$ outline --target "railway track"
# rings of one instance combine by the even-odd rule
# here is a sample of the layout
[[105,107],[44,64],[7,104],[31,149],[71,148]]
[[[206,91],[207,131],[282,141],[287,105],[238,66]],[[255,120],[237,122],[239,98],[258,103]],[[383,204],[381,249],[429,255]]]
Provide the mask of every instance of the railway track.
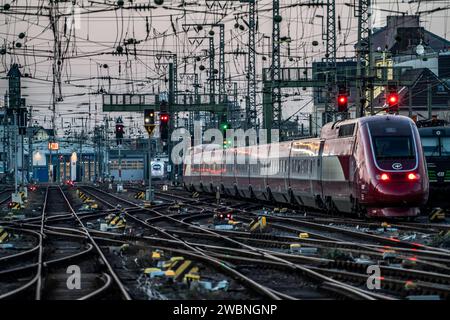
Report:
[[[328,220],[320,223],[311,221],[306,221],[300,217],[293,216],[287,217],[272,215],[268,217],[273,221],[272,225],[280,229],[288,231],[292,233],[306,232],[319,239],[335,241],[356,241],[359,243],[366,242],[366,244],[371,244],[401,248],[407,248],[415,250],[419,250],[433,252],[439,252],[443,255],[450,255],[450,250],[427,246],[419,243],[403,241],[396,238],[380,236],[380,235],[365,233],[337,225],[330,225]],[[157,196],[163,199],[178,199],[188,206],[194,206],[202,205],[211,207],[210,213],[219,210],[232,210],[243,215],[239,218],[244,219],[247,217],[254,218],[255,214],[247,210],[243,210],[238,208],[231,208],[225,205],[216,205],[210,201],[201,201],[199,200],[192,202],[192,199],[182,196],[172,194],[169,196],[165,193],[157,193]],[[356,221],[350,223],[359,224],[363,228],[369,226],[374,226],[377,224],[369,224],[364,221]],[[333,223],[348,224],[347,219],[335,220],[334,218]],[[405,228],[414,228],[409,225]],[[421,232],[424,229],[420,228]],[[380,227],[379,223],[377,226]]]
[[[391,289],[395,289],[400,292],[403,287],[414,286],[416,291],[426,294],[434,293],[438,294],[442,297],[447,297],[450,290],[449,282],[450,277],[439,273],[439,271],[448,273],[449,258],[448,254],[448,250],[424,246],[416,244],[410,245],[406,242],[405,248],[396,244],[400,241],[394,241],[396,246],[392,246],[391,248],[402,254],[404,259],[409,259],[419,266],[426,267],[436,270],[435,272],[423,270],[415,270],[400,268],[392,268],[388,266],[381,266],[383,272],[396,278],[384,279],[384,284]],[[337,276],[339,278],[347,278],[352,277],[357,280],[367,279],[367,274],[364,274],[362,266],[350,261],[338,261],[330,264],[327,269],[321,269],[325,274]],[[276,242],[282,237],[272,237],[268,236],[267,244],[272,247],[283,247],[287,248],[292,241],[299,240],[293,237],[286,237],[285,241]],[[367,245],[364,254],[371,257],[381,259],[382,252],[386,249],[382,246]],[[250,242],[254,245],[262,240],[259,239],[249,238],[249,233],[244,236],[240,235],[237,239],[246,243]],[[205,211],[202,214],[186,216],[185,221],[189,219],[205,218]],[[191,206],[192,199],[184,198],[173,196],[174,199],[184,200],[184,204]],[[320,247],[319,242],[330,244],[323,240],[309,239],[308,241],[315,241],[315,247]],[[223,231],[224,234],[239,233],[237,232]],[[205,206],[212,206],[211,202],[204,202]],[[355,247],[354,243],[347,243],[348,247]],[[272,218],[284,220],[286,218],[280,217],[270,217]],[[290,219],[289,217],[290,225],[297,221]],[[163,194],[162,198],[167,199],[167,194]],[[345,270],[335,270],[336,266]],[[418,279],[417,283],[409,279]],[[197,200],[196,206],[201,201]],[[379,241],[379,236],[374,238]],[[197,238],[201,234],[195,234]],[[345,242],[338,245],[345,245]],[[297,232],[301,230],[294,230]]]
[[[339,287],[343,297],[346,296],[345,292],[353,297],[358,294],[360,298],[367,299],[372,299],[376,298],[385,299],[389,299],[389,297],[365,291],[359,288],[353,287],[312,271],[302,265],[296,264],[282,258],[274,256],[270,251],[263,252],[264,259],[271,261],[275,261],[286,264],[286,268],[290,268],[290,272],[298,273],[321,284],[330,282],[334,288]],[[230,237],[222,235],[218,233],[175,218],[152,209],[142,209],[152,215],[156,214],[160,217],[149,217],[155,219],[167,219],[167,221],[191,230],[196,230],[201,233],[210,235],[230,246],[230,245],[239,247],[250,252],[260,252],[259,248],[253,247],[235,240]],[[134,204],[130,201],[106,192],[96,189],[88,187],[83,187],[82,189],[102,202],[107,203],[112,207],[116,206],[118,203],[129,206]],[[128,213],[127,217],[147,226],[155,231],[162,233],[169,237],[173,237],[170,230],[155,227],[138,218]],[[186,245],[185,240],[181,244]],[[226,247],[222,243],[222,249]],[[175,237],[178,241],[179,239]]]
[[[78,299],[82,300],[96,298],[111,298],[130,299],[131,297],[106,258],[100,248],[74,210],[69,201],[60,187],[47,187],[41,215],[40,221],[26,222],[22,227],[23,231],[29,229],[39,239],[37,244],[28,255],[22,254],[19,259],[20,266],[0,270],[0,279],[3,283],[0,299],[10,299],[19,297],[29,299]],[[68,272],[69,268],[76,269],[82,272],[80,288],[73,288],[68,286]],[[67,216],[69,215],[73,218],[63,226],[52,226],[48,221],[55,217]],[[17,282],[17,277],[25,280]]]
[[0,191],[0,207],[5,205],[9,202],[11,198],[11,194],[12,190],[8,189],[5,189]]

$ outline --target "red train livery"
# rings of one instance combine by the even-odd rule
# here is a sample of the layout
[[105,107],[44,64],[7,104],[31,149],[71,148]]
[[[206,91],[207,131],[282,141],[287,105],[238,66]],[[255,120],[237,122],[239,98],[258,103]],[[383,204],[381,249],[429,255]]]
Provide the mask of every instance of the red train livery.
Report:
[[270,144],[210,151],[204,146],[197,146],[189,149],[184,162],[184,184],[188,189],[203,192],[213,192],[217,190],[228,195],[287,203],[296,203],[300,206],[357,214],[357,215],[398,217],[418,215],[420,206],[426,203],[428,196],[428,177],[418,131],[413,121],[406,117],[400,116],[383,115],[340,121],[325,125],[322,129],[320,138],[306,139]]

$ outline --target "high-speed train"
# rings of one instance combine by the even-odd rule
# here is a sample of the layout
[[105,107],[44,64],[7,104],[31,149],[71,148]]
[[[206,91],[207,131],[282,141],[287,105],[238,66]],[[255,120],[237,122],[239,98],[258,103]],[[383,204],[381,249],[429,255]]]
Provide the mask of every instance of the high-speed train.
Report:
[[164,161],[160,159],[156,159],[151,161],[151,169],[152,179],[156,179],[164,180],[166,177],[166,166]]
[[344,212],[357,214],[361,216],[411,217],[419,214],[419,207],[428,201],[428,178],[422,149],[417,127],[411,119],[401,116],[383,115],[340,121],[326,124],[322,129],[320,137],[277,143],[225,149],[213,151],[205,145],[190,148],[185,158],[184,169],[184,184],[187,189],[203,192],[213,192],[217,190],[228,195],[287,203],[296,203],[301,206],[321,209],[332,212]]

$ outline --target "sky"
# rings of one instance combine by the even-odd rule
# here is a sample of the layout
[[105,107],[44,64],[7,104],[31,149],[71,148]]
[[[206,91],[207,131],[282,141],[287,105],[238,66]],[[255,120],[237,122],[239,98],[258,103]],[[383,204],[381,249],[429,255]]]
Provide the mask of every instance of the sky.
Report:
[[[225,27],[225,64],[227,89],[233,88],[231,82],[238,83],[240,101],[244,108],[247,65],[245,53],[248,45],[247,5],[236,1],[190,0],[164,0],[162,5],[156,5],[154,0],[125,0],[122,8],[118,8],[117,1],[101,0],[94,1],[76,0],[73,12],[71,2],[59,3],[59,13],[63,16],[59,20],[57,37],[60,47],[61,85],[56,87],[57,96],[61,98],[56,107],[56,127],[59,135],[80,130],[83,122],[91,132],[94,126],[102,123],[105,116],[114,117],[121,115],[125,119],[126,134],[133,138],[146,133],[143,129],[141,115],[134,113],[102,113],[100,92],[117,93],[151,93],[167,90],[166,73],[166,59],[155,56],[158,52],[170,52],[177,55],[179,81],[178,90],[193,90],[193,73],[199,73],[200,91],[207,90],[208,71],[200,71],[200,65],[208,67],[208,38],[196,41],[190,37],[209,37],[211,28],[206,26],[200,30],[182,24],[206,24],[223,23]],[[22,80],[22,91],[28,105],[33,107],[33,120],[45,127],[51,127],[52,84],[53,78],[53,51],[54,37],[49,18],[49,0],[0,0],[0,48],[6,48],[6,54],[0,55],[0,106],[7,88],[6,74],[12,63],[20,63],[22,73],[30,76]],[[291,37],[291,43],[282,43],[282,67],[307,67],[323,58],[325,47],[322,35],[325,7],[300,5],[319,1],[281,0],[281,35]],[[372,24],[374,28],[384,26],[388,15],[421,13],[422,27],[448,40],[450,1],[392,1],[381,0],[372,2]],[[272,0],[257,0],[257,7],[256,63],[257,79],[261,79],[262,69],[270,66],[272,15]],[[336,20],[339,57],[353,57],[357,31],[357,20],[354,16],[354,0],[336,1]],[[311,110],[311,91],[299,89],[284,90],[283,118]],[[128,55],[112,55],[118,46],[123,46],[128,39],[135,39],[137,44],[127,46],[130,50]],[[215,51],[219,52],[219,31],[213,28]],[[70,27],[71,12],[82,14]],[[257,101],[258,105],[262,103],[261,87],[259,83]],[[218,68],[218,56],[216,56],[214,68]],[[142,8],[143,4],[151,6],[150,10]],[[130,8],[140,5],[140,10]],[[104,77],[111,77],[110,82]],[[9,4],[9,10],[4,9]]]

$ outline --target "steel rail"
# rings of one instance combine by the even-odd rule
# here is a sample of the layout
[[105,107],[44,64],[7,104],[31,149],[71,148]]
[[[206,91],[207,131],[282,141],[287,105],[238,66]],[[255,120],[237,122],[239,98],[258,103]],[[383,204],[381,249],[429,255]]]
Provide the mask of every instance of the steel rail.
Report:
[[131,297],[125,287],[107,259],[98,245],[89,232],[89,231],[73,208],[70,203],[60,186],[57,187],[63,197],[70,211],[73,216],[77,221],[82,229],[85,233],[90,242],[94,247],[99,255],[102,261],[105,265],[110,275],[113,279],[115,283],[118,287],[122,295],[125,300],[131,300]]
[[[372,235],[341,228],[319,224],[311,222],[304,221],[300,221],[296,219],[281,217],[271,215],[271,218],[275,220],[284,220],[288,223],[295,224],[300,224],[307,225],[307,227],[315,227],[321,229],[325,229],[329,231],[336,232],[342,232],[352,236],[361,236],[370,239],[379,241],[383,243],[386,243],[391,246],[397,250],[414,250],[415,253],[419,252],[425,252],[430,255],[434,254],[437,255],[442,256],[442,255],[450,257],[450,250],[426,246],[426,245],[405,242],[395,239],[388,238],[375,235]],[[212,203],[206,203],[209,205],[214,205],[218,207],[223,209],[230,210],[228,206],[223,206]],[[169,195],[174,198],[190,200],[190,199],[177,195]],[[372,244],[367,244],[363,245],[359,244],[358,245],[366,248],[373,247],[377,246]],[[233,209],[234,211],[238,211],[248,213],[248,212],[238,209]],[[285,226],[281,226],[286,229],[292,227]],[[330,238],[331,241],[337,241],[332,238]],[[405,247],[398,247],[399,244]],[[164,195],[168,198],[167,194]]]
[[[249,251],[258,252],[262,253],[264,257],[272,260],[277,261],[284,263],[289,266],[293,269],[299,271],[312,277],[317,280],[324,282],[329,282],[334,283],[344,289],[350,290],[356,294],[359,294],[360,298],[365,299],[371,300],[375,299],[373,294],[369,294],[358,288],[353,287],[341,282],[325,276],[316,272],[305,267],[291,262],[282,258],[277,257],[271,254],[272,253],[262,252],[258,249],[239,242],[235,240],[212,231],[198,226],[181,221],[171,217],[168,217],[168,219],[180,224],[199,230],[205,233],[209,233],[215,235],[220,238],[241,247],[248,249]],[[127,200],[105,192],[99,189],[93,188],[93,189],[102,194],[113,198],[124,203],[130,204],[131,202]],[[96,196],[91,192],[87,192],[89,193],[100,201],[107,203],[106,201],[98,196]],[[145,208],[147,211],[155,213],[164,216],[164,215],[156,211],[151,209]],[[128,214],[126,215],[130,217],[135,219],[137,218]],[[156,228],[147,224],[143,221],[141,222],[151,227]]]

